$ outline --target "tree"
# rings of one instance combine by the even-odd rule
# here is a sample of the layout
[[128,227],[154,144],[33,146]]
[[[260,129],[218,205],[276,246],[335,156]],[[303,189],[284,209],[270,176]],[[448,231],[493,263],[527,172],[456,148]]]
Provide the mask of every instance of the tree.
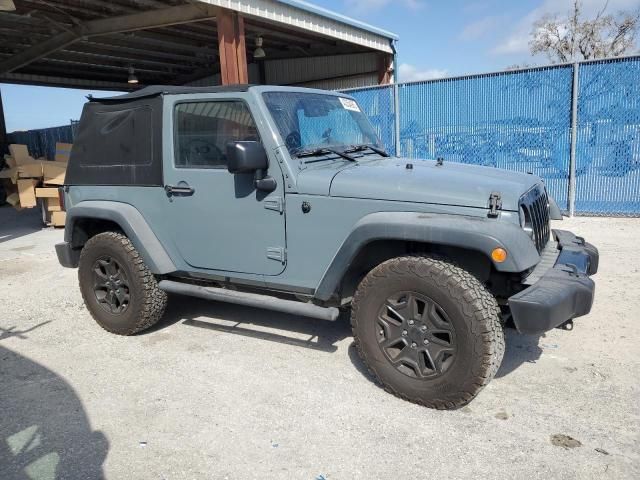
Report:
[[566,15],[545,14],[533,24],[532,37],[529,43],[531,55],[544,54],[554,63],[562,63],[585,59],[592,59],[612,57],[630,53],[634,46],[637,33],[640,26],[640,7],[635,11],[622,11],[615,14],[605,14],[610,1],[606,0],[603,7],[594,18],[585,18],[581,0],[574,0],[573,7]]

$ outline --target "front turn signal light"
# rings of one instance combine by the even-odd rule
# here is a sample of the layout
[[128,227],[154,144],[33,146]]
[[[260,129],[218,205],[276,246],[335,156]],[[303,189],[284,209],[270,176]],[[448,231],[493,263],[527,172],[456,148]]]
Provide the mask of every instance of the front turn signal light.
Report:
[[507,252],[505,249],[499,247],[495,249],[491,252],[491,256],[494,262],[499,263],[503,263],[507,258]]

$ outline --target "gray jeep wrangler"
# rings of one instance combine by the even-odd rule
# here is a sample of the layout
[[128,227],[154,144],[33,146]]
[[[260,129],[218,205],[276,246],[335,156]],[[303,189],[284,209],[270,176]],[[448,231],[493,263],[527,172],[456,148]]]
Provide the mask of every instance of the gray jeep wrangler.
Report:
[[310,89],[261,86],[226,87],[150,87],[122,96],[90,100],[84,107],[63,188],[67,217],[64,242],[55,246],[59,260],[64,267],[79,267],[79,284],[86,306],[101,327],[118,335],[131,335],[150,327],[162,317],[169,292],[264,308],[332,321],[349,310],[355,343],[361,358],[386,390],[404,399],[434,408],[456,408],[472,400],[497,372],[505,349],[503,329],[507,321],[523,334],[539,334],[557,326],[571,327],[573,318],[589,313],[595,292],[592,276],[598,269],[598,249],[568,231],[551,230],[549,220],[563,217],[538,176],[443,161],[415,161],[390,156],[382,147],[375,130],[352,97],[342,94]]

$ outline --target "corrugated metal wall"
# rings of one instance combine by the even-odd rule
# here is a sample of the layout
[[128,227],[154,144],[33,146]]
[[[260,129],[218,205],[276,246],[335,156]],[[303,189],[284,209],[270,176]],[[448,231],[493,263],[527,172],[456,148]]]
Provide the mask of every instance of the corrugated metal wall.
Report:
[[367,53],[349,54],[332,56],[308,57],[267,61],[265,63],[266,83],[276,85],[303,85],[308,86],[312,83],[319,88],[350,88],[345,86],[334,86],[348,83],[374,81],[360,86],[377,85],[378,54],[374,52]]
[[[221,75],[218,73],[214,74],[214,75],[207,77],[191,82],[185,85],[197,87],[216,86],[221,85]],[[248,75],[250,84],[259,84],[259,72],[258,65],[254,63],[248,65]]]
[[[266,84],[273,85],[292,85],[332,90],[372,86],[378,84],[378,64],[379,54],[374,52],[349,54],[342,55],[270,60],[264,60]],[[219,73],[190,83],[189,86],[211,86],[220,85],[221,79]],[[249,84],[261,84],[258,64],[253,63],[248,65]]]

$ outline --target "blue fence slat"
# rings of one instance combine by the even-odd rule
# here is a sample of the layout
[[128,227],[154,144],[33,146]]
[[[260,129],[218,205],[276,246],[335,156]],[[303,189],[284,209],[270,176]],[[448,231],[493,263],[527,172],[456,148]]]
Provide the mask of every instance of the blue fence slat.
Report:
[[564,210],[568,209],[568,180],[571,91],[571,67],[563,67],[470,77],[458,79],[405,84],[400,86],[400,141],[403,155],[414,158],[433,158],[442,157],[449,161],[503,168],[537,174],[543,178],[550,193]]
[[356,99],[363,111],[370,119],[379,137],[383,143],[387,151],[395,155],[395,130],[394,126],[395,116],[393,93],[393,88],[390,86],[384,86],[354,90],[347,92]]
[[640,215],[640,58],[633,58],[584,64],[579,66],[578,97],[578,140],[576,146],[576,212],[601,215]]
[[[569,163],[571,144],[571,125],[573,65],[562,65],[456,78],[399,84],[400,147],[402,155],[414,158],[444,158],[449,161],[491,166],[536,174],[543,178],[549,191],[563,210],[568,211]],[[640,216],[640,80],[640,56],[579,63],[577,116],[576,169],[576,214]],[[394,114],[393,87],[383,87],[349,90],[371,118],[389,151],[394,151]]]

